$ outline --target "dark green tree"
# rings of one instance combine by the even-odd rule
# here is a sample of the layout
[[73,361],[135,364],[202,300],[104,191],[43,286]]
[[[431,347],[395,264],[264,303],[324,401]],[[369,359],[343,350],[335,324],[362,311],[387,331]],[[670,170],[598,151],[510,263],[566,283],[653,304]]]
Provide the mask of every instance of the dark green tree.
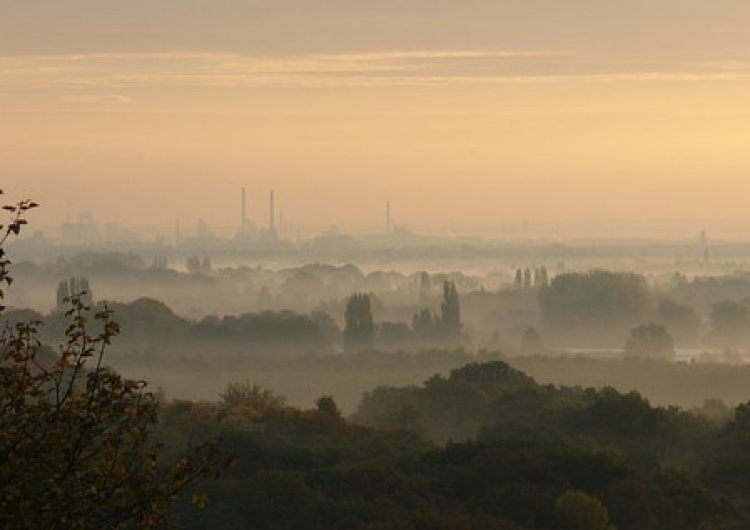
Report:
[[371,302],[370,295],[366,293],[355,293],[349,298],[345,312],[345,318],[344,339],[348,346],[360,348],[365,347],[369,347],[372,343],[375,332],[375,327],[371,309]]
[[700,319],[693,308],[689,305],[677,301],[668,297],[661,300],[658,304],[655,317],[657,322],[666,326],[675,334],[677,338],[694,339],[697,335],[700,325]]
[[227,384],[224,391],[220,395],[220,405],[225,408],[229,408],[239,406],[247,407],[254,410],[263,411],[270,409],[279,409],[284,407],[286,403],[286,399],[282,396],[278,396],[270,390],[250,381],[248,378],[232,382]]
[[316,409],[319,413],[325,414],[334,417],[341,417],[341,412],[332,395],[323,395],[316,399],[315,403]]
[[714,304],[711,309],[710,317],[712,332],[712,337],[715,343],[726,346],[735,347],[743,346],[750,336],[750,311],[746,303],[729,300],[725,300]]
[[461,326],[461,321],[459,297],[454,281],[444,281],[443,288],[443,300],[441,304],[441,314],[439,322],[441,333],[444,337],[451,339],[456,339],[460,336]]
[[614,527],[608,524],[609,518],[608,511],[599,499],[582,491],[572,490],[567,490],[559,496],[556,502],[556,507],[558,511],[570,524],[573,530],[614,530]]
[[383,322],[380,322],[377,327],[377,337],[380,342],[401,343],[409,341],[414,338],[414,334],[407,324],[402,322],[394,322],[387,321]]
[[652,296],[645,278],[639,274],[594,270],[583,273],[567,273],[556,276],[550,283],[549,287],[541,290],[539,297],[540,307],[544,320],[549,324],[567,326],[580,326],[626,324],[634,325],[652,308]]
[[424,308],[414,313],[412,317],[412,329],[417,337],[422,339],[426,339],[434,337],[436,330],[436,320],[431,311],[426,308]]
[[[150,529],[164,526],[173,498],[219,468],[219,454],[211,443],[201,447],[192,456],[167,463],[162,462],[161,445],[154,435],[157,423],[158,401],[146,388],[146,382],[126,379],[103,365],[104,352],[120,330],[107,306],[92,315],[80,293],[68,298],[68,323],[58,355],[46,355],[38,334],[41,322],[34,321],[7,326],[0,336],[0,527],[7,529]],[[11,216],[9,222],[0,224],[0,285],[12,283],[4,247],[10,236],[19,234],[27,212],[37,205],[31,200],[2,207]]]
[[630,336],[625,346],[625,352],[630,355],[649,358],[653,358],[672,359],[675,354],[674,340],[665,326],[654,324],[642,325],[632,328]]

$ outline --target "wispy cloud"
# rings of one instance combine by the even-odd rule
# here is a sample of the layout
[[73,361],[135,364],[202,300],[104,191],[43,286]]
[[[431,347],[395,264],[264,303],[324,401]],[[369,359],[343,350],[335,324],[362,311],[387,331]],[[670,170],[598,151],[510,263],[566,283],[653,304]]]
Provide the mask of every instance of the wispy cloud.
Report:
[[[86,95],[65,96],[67,101],[97,100],[109,103],[126,103],[128,98],[123,93],[129,89],[182,87],[243,88],[282,86],[298,87],[372,87],[439,86],[490,84],[529,84],[575,82],[681,82],[745,80],[750,78],[750,64],[736,61],[729,63],[716,62],[691,65],[683,70],[628,67],[618,70],[616,65],[605,70],[572,53],[525,50],[459,50],[455,51],[423,50],[298,56],[260,57],[226,54],[177,53],[0,57],[0,91],[59,90],[75,93],[83,91]],[[100,96],[99,93],[115,93],[117,96]]]
[[70,103],[100,103],[116,105],[123,105],[131,102],[133,98],[118,94],[82,94],[80,95],[72,95],[62,96],[60,99],[65,102]]

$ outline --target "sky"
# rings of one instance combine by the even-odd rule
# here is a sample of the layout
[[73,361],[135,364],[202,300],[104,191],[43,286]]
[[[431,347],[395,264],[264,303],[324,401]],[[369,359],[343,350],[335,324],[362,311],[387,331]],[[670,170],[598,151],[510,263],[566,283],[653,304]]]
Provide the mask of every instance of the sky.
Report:
[[387,200],[396,224],[440,230],[517,225],[599,227],[629,226],[641,236],[669,229],[672,237],[695,235],[702,229],[726,237],[750,237],[750,31],[750,4],[745,0],[629,0],[406,0],[0,0],[0,183],[8,198],[32,197],[43,205],[33,216],[40,225],[55,225],[86,210],[103,222],[168,227],[204,219],[213,226],[240,227],[242,187],[246,188],[251,221],[267,225],[269,189],[275,190],[277,209],[292,227],[335,227],[347,231],[383,230]]

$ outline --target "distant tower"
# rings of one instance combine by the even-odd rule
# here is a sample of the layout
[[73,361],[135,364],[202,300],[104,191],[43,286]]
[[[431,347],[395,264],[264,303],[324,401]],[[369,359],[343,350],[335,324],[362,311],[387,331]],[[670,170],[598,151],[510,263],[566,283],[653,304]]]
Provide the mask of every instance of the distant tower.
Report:
[[386,235],[389,235],[391,232],[391,220],[390,205],[390,201],[386,201]]
[[703,248],[703,258],[704,262],[710,262],[710,256],[708,242],[708,236],[705,230],[703,230],[700,235],[701,245]]
[[242,187],[242,196],[241,227],[240,234],[245,236],[247,229],[247,222],[246,199],[246,191],[245,187]]
[[272,189],[270,192],[269,219],[269,229],[272,233],[275,229],[275,199],[274,192]]

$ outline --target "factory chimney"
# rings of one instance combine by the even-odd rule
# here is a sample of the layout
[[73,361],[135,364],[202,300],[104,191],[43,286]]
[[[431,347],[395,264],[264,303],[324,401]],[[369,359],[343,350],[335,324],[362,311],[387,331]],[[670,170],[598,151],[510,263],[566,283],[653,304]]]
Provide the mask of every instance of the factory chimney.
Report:
[[270,193],[269,221],[269,230],[273,233],[275,230],[275,202],[274,204],[275,199],[273,190],[271,190]]
[[391,220],[390,205],[390,201],[386,201],[386,235],[390,235],[391,231]]
[[246,190],[244,186],[242,189],[242,209],[241,228],[240,233],[244,236],[247,231],[247,222],[246,199]]

